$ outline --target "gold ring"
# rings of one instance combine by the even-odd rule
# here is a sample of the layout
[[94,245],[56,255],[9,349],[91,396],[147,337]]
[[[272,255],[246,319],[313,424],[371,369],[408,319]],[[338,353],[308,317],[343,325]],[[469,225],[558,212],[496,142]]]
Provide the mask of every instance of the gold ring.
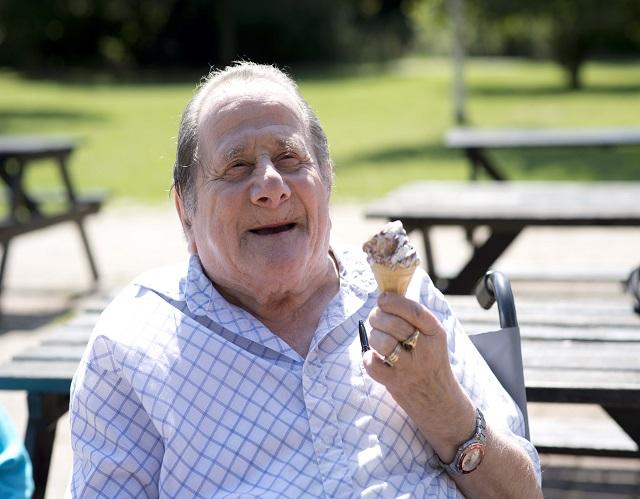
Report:
[[405,340],[399,343],[404,347],[404,349],[408,351],[412,351],[416,346],[418,339],[420,335],[420,331],[416,329],[414,333]]
[[383,362],[390,367],[393,367],[399,358],[400,352],[402,351],[402,347],[401,343],[397,343],[393,351],[389,354],[384,357]]

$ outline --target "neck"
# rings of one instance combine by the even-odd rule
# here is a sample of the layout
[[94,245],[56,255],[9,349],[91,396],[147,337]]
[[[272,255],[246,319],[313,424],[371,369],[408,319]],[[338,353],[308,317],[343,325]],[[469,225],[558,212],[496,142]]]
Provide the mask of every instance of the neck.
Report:
[[275,334],[279,336],[301,355],[305,357],[321,316],[326,307],[339,290],[339,275],[333,255],[329,255],[326,265],[315,274],[309,274],[304,284],[296,289],[275,292],[271,294],[267,292],[256,296],[235,292],[228,288],[216,286],[220,292],[228,301],[245,309],[258,319]]

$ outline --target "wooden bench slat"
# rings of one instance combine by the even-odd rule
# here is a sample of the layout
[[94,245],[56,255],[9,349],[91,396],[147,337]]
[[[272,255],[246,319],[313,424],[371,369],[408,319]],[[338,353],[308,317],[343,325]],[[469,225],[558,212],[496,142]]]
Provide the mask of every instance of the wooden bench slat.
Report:
[[68,328],[85,329],[92,329],[95,325],[99,317],[99,313],[93,312],[86,312],[74,317],[68,321],[64,326]]
[[[555,297],[551,300],[548,298],[524,297],[516,296],[516,304],[519,311],[531,310],[536,311],[558,311],[562,312],[571,311],[581,311],[587,314],[593,314],[600,315],[604,313],[614,313],[619,312],[624,313],[629,311],[632,300],[624,294],[619,296],[609,297],[605,300],[600,297],[596,298],[582,297],[578,299],[559,298]],[[447,300],[453,306],[468,309],[478,309],[479,306],[476,298],[471,295],[447,295]],[[479,309],[481,312],[485,309]]]
[[76,206],[68,208],[65,212],[48,215],[44,215],[37,217],[32,217],[28,220],[24,222],[18,222],[10,220],[6,220],[0,221],[0,240],[5,242],[19,235],[38,230],[68,221],[79,221],[88,215],[98,213],[104,200],[93,200],[79,200]]
[[[640,315],[636,315],[630,308],[626,314],[619,313],[601,317],[585,315],[565,315],[553,313],[544,314],[538,313],[533,314],[526,311],[520,312],[518,309],[518,321],[521,326],[532,325],[574,327],[594,327],[611,326],[619,328],[627,328],[640,330]],[[496,323],[497,315],[497,310],[489,310],[487,314],[481,311],[453,310],[460,321],[486,322],[487,324]]]
[[588,449],[597,455],[621,455],[638,454],[639,450],[638,446],[614,421],[604,418],[566,418],[561,419],[556,416],[549,416],[537,415],[531,422],[530,428],[532,441],[537,448],[551,450],[558,452],[575,454]]
[[47,362],[49,366],[59,362],[74,362],[77,364],[80,360],[85,349],[85,345],[68,345],[50,344],[52,345],[40,346],[26,350],[16,355],[12,359],[12,363],[17,364],[26,361],[36,361]]
[[84,347],[87,343],[91,335],[92,331],[91,329],[80,329],[66,328],[61,330],[56,330],[42,339],[41,345],[79,345]]
[[457,127],[447,131],[445,135],[445,143],[447,147],[456,149],[477,148],[489,149],[498,148],[516,148],[537,147],[546,148],[559,147],[563,148],[632,145],[640,144],[640,129],[634,128],[603,128],[593,129],[589,128],[565,129],[543,129],[529,128],[511,129],[471,128]]
[[[612,316],[611,320],[607,322],[606,317],[567,316],[565,320],[555,315],[538,315],[534,316],[518,312],[518,321],[521,327],[529,325],[538,325],[559,326],[571,328],[589,328],[606,326],[611,326],[619,328],[628,328],[636,331],[640,331],[640,315],[637,319],[630,314],[624,316],[620,315],[616,317]],[[490,314],[472,313],[460,313],[455,310],[457,316],[461,322],[467,321],[482,322],[489,324],[497,322],[497,317],[490,317]],[[498,314],[495,310],[493,314]]]
[[54,362],[31,361],[17,362],[10,362],[0,366],[0,390],[22,390],[32,392],[68,393],[70,388],[71,380],[78,366],[78,361]]
[[[520,328],[520,332],[522,340],[531,339],[541,339],[572,340],[598,342],[640,342],[640,332],[634,329],[626,328],[609,328],[605,327],[583,328],[570,328],[559,326],[524,325]],[[463,326],[466,332],[472,334],[500,329],[497,324],[492,324],[469,322],[462,322]]]
[[[520,326],[531,324],[552,325],[560,325],[564,327],[585,327],[610,326],[635,328],[640,332],[640,315],[633,311],[632,301],[630,298],[621,302],[612,304],[594,302],[593,304],[585,303],[581,305],[560,302],[556,305],[547,303],[526,302],[523,304],[520,300],[516,300],[517,313]],[[462,321],[497,323],[498,314],[495,308],[487,310],[481,309],[473,297],[462,298],[457,296],[448,298],[457,317]]]
[[[612,301],[594,300],[585,301],[581,300],[573,301],[562,300],[550,304],[548,300],[544,302],[536,300],[517,300],[517,312],[522,340],[539,339],[578,340],[596,342],[640,342],[640,316],[632,310],[631,301],[625,298]],[[467,332],[474,333],[499,329],[498,314],[495,306],[488,310],[481,309],[473,296],[454,296],[448,297],[456,315]]]
[[522,344],[522,352],[524,365],[531,368],[539,367],[552,369],[561,368],[566,370],[593,371],[600,372],[602,376],[606,376],[606,371],[623,369],[632,372],[637,372],[640,381],[640,343],[619,342],[621,348],[611,349],[597,342],[593,342],[524,340]]
[[[578,390],[587,391],[614,390],[618,393],[612,394],[612,400],[618,399],[625,396],[623,392],[633,392],[635,398],[640,397],[640,372],[635,372],[608,370],[605,374],[601,371],[589,370],[564,369],[557,367],[552,368],[542,367],[524,367],[524,374],[528,394],[530,389],[535,390],[548,389],[572,391]],[[552,395],[542,399],[539,395],[529,401],[544,402],[555,402],[556,400]],[[581,393],[581,402],[600,403],[595,399],[587,401]],[[562,400],[567,401],[563,394]]]

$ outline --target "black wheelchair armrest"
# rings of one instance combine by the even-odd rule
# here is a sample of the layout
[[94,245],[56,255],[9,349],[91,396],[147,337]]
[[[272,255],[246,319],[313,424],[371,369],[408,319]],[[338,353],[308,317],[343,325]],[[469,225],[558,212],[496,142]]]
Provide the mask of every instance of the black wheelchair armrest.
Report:
[[631,295],[634,301],[634,311],[640,315],[640,266],[631,272],[626,281],[625,284],[626,291]]
[[478,284],[475,295],[480,305],[485,309],[489,309],[497,301],[500,324],[501,328],[518,327],[517,317],[514,298],[509,280],[505,275],[500,272],[494,271],[488,271]]

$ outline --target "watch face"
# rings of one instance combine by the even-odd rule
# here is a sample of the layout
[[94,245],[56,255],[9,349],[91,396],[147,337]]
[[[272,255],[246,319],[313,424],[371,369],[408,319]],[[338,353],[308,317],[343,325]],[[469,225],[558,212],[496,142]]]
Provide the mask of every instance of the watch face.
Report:
[[482,444],[473,444],[466,449],[461,457],[460,462],[460,470],[464,473],[469,473],[475,470],[480,464],[482,460],[484,451]]

